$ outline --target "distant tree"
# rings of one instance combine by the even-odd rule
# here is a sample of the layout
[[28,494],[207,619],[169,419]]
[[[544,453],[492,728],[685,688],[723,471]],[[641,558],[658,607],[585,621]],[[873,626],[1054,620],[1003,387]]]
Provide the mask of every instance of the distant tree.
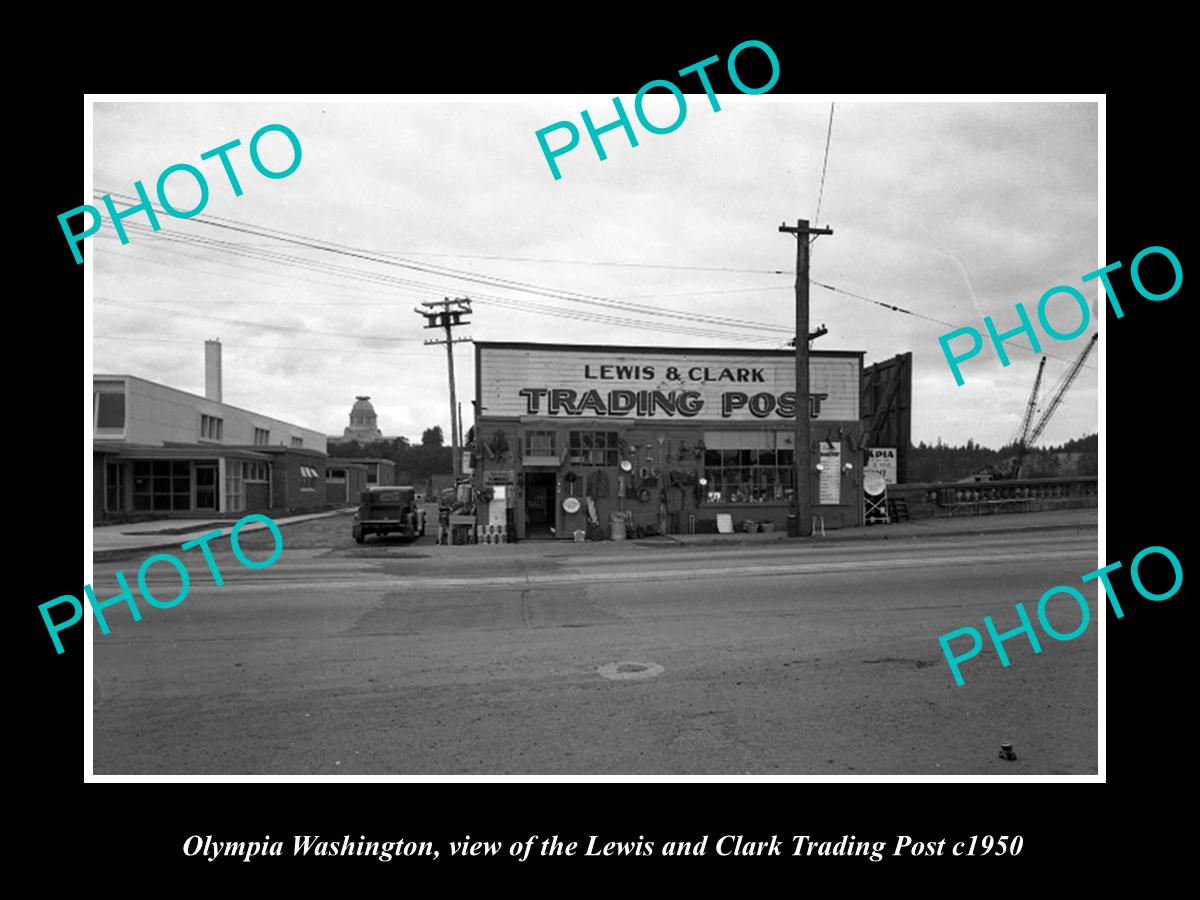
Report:
[[[1010,443],[995,451],[969,439],[964,447],[946,444],[938,438],[937,443],[931,446],[922,441],[910,449],[907,479],[911,482],[952,482],[970,477],[987,466],[995,466],[1018,454],[1018,446]],[[1068,442],[1060,447],[1050,447],[1043,450],[1032,449],[1026,452],[1022,473],[1023,477],[1054,477],[1067,474],[1094,475],[1097,470],[1098,435],[1092,434]]]
[[327,444],[327,453],[329,457],[355,458],[366,456],[361,446],[357,442],[351,441],[329,441]]
[[440,425],[423,430],[421,444],[414,445],[405,437],[401,436],[386,440],[379,440],[362,443],[351,441],[329,441],[327,447],[328,455],[332,457],[359,458],[382,458],[394,461],[398,472],[405,472],[414,483],[424,484],[432,474],[449,474],[453,471],[451,449],[443,446],[444,440]]

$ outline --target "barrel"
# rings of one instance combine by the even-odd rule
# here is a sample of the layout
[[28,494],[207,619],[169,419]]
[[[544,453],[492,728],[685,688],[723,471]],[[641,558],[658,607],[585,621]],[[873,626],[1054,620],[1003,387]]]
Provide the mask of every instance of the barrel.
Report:
[[624,515],[613,513],[610,519],[610,529],[611,539],[615,541],[625,540],[627,536],[626,531],[626,521]]

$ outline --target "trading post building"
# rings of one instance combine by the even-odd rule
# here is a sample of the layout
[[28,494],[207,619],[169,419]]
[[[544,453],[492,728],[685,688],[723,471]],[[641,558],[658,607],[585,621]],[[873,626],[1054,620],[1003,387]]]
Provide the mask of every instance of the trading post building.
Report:
[[797,404],[793,350],[684,349],[476,342],[476,417],[473,476],[477,493],[489,499],[502,485],[516,538],[557,537],[570,539],[578,532],[608,535],[615,513],[634,534],[716,532],[718,515],[727,513],[738,531],[748,522],[782,531],[795,507],[794,418],[798,409],[811,417],[812,466],[800,489],[810,492],[813,513],[828,529],[862,524],[862,465],[868,425],[860,420],[863,353],[858,351],[811,351],[809,398]]

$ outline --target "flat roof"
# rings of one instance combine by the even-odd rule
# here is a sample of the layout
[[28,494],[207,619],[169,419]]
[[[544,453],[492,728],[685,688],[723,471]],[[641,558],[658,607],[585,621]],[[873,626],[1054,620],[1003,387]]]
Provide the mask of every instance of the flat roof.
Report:
[[[318,429],[281,419],[263,412],[251,410],[236,406],[223,401],[219,401],[140,376],[125,374],[93,373],[93,380],[124,379],[132,379],[155,385],[197,399],[251,415],[270,419],[292,427],[315,433],[321,433]],[[328,440],[327,436],[323,434],[321,435]]]
[[289,453],[316,458],[327,458],[327,452],[312,448],[277,445],[223,445],[237,449],[243,449],[259,453],[276,455]]
[[263,461],[272,461],[270,456],[244,448],[215,445],[206,445],[184,446],[176,445],[156,447],[126,447],[113,450],[114,458],[120,460],[168,459],[207,459],[230,458]]

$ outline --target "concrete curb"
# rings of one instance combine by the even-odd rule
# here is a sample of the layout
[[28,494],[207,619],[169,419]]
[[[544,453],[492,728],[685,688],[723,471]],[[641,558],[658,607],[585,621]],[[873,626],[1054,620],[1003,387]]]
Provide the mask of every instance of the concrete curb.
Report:
[[911,539],[974,536],[982,534],[1005,534],[1038,531],[1069,530],[1096,527],[1085,523],[1055,523],[1051,524],[1031,524],[1020,527],[1015,526],[990,529],[968,528],[919,532],[887,530],[888,526],[873,526],[869,528],[840,529],[824,538],[818,535],[814,537],[801,539],[775,535],[769,538],[755,537],[748,535],[720,535],[690,536],[668,536],[652,540],[634,539],[627,542],[639,546],[689,546],[768,545],[793,542],[805,545],[826,542],[850,542]]

